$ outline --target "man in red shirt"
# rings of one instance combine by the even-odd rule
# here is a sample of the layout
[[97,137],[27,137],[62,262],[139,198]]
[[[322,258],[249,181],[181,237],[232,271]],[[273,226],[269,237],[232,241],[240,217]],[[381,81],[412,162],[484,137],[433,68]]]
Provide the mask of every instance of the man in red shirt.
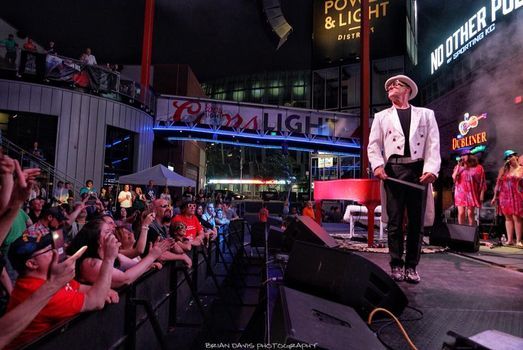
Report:
[[266,204],[263,204],[261,209],[260,210],[258,214],[259,222],[265,223],[268,221],[269,213],[268,208],[267,210]]
[[195,214],[196,208],[196,203],[192,201],[187,201],[189,202],[184,202],[181,206],[181,214],[175,216],[172,220],[172,224],[179,222],[183,222],[186,226],[186,236],[190,239],[192,246],[199,246],[203,244],[204,235],[204,231],[202,226]]
[[[73,279],[54,294],[46,305],[23,332],[8,345],[6,349],[18,348],[36,338],[47,331],[60,322],[81,312],[99,309],[103,308],[106,299],[111,302],[118,302],[118,294],[110,289],[113,265],[118,253],[119,244],[114,235],[110,235],[102,242],[104,249],[104,258],[98,279],[92,286],[82,285]],[[8,311],[13,309],[27,299],[46,283],[53,258],[52,239],[50,234],[33,236],[25,234],[13,242],[9,251],[9,258],[13,266],[20,275],[16,281],[8,306]]]

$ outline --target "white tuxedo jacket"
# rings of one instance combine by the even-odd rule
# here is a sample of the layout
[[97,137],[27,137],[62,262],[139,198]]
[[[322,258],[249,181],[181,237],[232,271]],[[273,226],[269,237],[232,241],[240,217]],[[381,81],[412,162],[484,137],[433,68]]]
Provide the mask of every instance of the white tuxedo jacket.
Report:
[[[424,164],[423,173],[428,172],[432,173],[437,176],[439,172],[441,163],[439,135],[439,131],[433,111],[429,109],[411,106],[411,119],[409,144],[412,159],[424,159]],[[368,144],[368,156],[373,170],[380,166],[384,166],[391,155],[396,154],[403,155],[405,146],[405,138],[397,112],[395,107],[391,107],[376,114],[373,121]]]
[[[430,109],[411,106],[411,115],[410,136],[408,141],[410,147],[411,159],[424,159],[423,173],[429,172],[437,176],[439,172],[441,163],[439,130],[435,118],[434,112]],[[391,155],[396,154],[403,155],[405,146],[405,138],[396,108],[391,107],[376,114],[373,121],[369,138],[368,149],[368,157],[373,171],[380,166],[384,166]],[[434,220],[434,199],[432,193],[432,187],[430,184],[427,193],[426,212],[424,226],[431,226]],[[382,199],[382,221],[387,222],[386,200],[384,188],[382,183],[381,195]]]

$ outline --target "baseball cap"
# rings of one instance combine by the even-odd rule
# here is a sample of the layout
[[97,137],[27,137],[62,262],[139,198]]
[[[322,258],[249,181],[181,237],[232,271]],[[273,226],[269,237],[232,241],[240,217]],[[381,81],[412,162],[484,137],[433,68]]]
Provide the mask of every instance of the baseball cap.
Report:
[[507,158],[513,155],[518,155],[516,154],[518,153],[513,150],[505,150],[504,153],[504,160],[507,160]]
[[49,208],[41,215],[45,216],[50,215],[60,221],[64,221],[68,219],[64,216],[63,212],[60,207],[52,207],[50,208]]
[[52,238],[51,234],[40,235],[34,236],[30,236],[25,233],[13,242],[10,246],[8,254],[9,260],[14,268],[20,273],[25,272],[25,264],[28,259],[37,251],[43,249],[52,244]]

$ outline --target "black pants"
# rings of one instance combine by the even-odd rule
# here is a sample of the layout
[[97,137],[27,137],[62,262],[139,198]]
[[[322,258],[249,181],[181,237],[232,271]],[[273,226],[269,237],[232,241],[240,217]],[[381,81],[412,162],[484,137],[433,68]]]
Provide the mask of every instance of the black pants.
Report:
[[[420,260],[423,223],[423,219],[425,210],[426,192],[404,185],[389,181],[385,181],[384,185],[387,197],[387,208],[388,222],[387,228],[388,240],[388,245],[391,259],[390,262],[391,267],[400,267],[415,268]],[[423,161],[409,164],[387,164],[385,170],[388,176],[399,179],[419,184],[419,179],[423,171]],[[407,230],[407,241],[405,262],[403,261],[404,241],[403,225],[405,209],[406,209],[408,221]]]

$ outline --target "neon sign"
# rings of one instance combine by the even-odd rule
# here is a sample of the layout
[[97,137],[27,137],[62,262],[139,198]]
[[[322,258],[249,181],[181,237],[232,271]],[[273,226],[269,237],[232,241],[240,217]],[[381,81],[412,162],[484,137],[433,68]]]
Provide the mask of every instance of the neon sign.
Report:
[[483,6],[473,15],[467,20],[431,53],[431,74],[434,74],[444,63],[448,64],[457,59],[458,57],[477,44],[496,29],[495,23],[497,19],[509,14],[523,6],[523,0],[490,0],[490,6]]
[[487,112],[480,115],[471,115],[468,113],[464,113],[463,120],[459,122],[458,129],[459,133],[456,137],[452,139],[452,150],[471,147],[487,143],[487,138],[486,123],[480,123],[481,120],[487,119]]
[[464,116],[464,120],[459,123],[459,127],[458,128],[461,135],[461,136],[465,136],[468,134],[469,130],[475,128],[479,125],[479,121],[482,119],[486,119],[487,115],[488,114],[484,113],[479,116],[470,116],[469,113],[465,113]]

